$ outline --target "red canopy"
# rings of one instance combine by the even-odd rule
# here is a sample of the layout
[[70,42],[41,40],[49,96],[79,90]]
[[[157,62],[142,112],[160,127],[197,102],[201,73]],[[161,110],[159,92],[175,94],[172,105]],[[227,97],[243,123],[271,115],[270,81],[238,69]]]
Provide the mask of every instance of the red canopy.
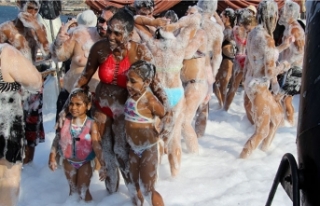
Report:
[[[85,2],[91,9],[97,11],[95,12],[100,12],[103,7],[110,6],[122,7],[125,5],[131,4],[135,1],[133,0],[86,0]],[[252,5],[257,7],[260,1],[261,0],[220,0],[218,3],[218,11],[223,11],[224,9],[229,7],[234,9],[243,8],[248,7],[246,6]],[[154,0],[155,4],[155,9],[154,14],[156,15],[171,8],[179,3],[187,2],[192,5],[192,4],[196,4],[197,1],[185,1],[181,2],[181,0]],[[275,0],[278,4],[278,5],[280,9],[283,5],[285,1],[283,0]],[[305,0],[293,0],[299,4],[301,8],[305,8],[301,4],[304,4]]]

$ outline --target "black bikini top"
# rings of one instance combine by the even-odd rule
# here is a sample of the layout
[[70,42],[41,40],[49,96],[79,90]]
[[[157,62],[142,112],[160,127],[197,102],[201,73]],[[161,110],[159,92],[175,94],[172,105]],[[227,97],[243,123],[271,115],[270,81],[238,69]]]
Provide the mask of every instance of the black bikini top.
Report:
[[20,89],[21,87],[21,85],[19,83],[15,82],[5,82],[3,79],[2,73],[1,70],[1,66],[0,68],[0,93],[12,91],[16,91]]

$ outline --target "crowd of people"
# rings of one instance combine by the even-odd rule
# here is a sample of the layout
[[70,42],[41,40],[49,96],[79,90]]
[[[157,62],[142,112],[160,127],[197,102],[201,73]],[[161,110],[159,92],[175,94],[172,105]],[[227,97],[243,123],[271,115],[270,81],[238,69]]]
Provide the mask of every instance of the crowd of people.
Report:
[[[155,189],[158,165],[164,155],[168,156],[172,177],[179,175],[182,154],[181,137],[185,140],[188,152],[197,154],[199,150],[198,139],[204,135],[209,111],[209,100],[214,92],[221,109],[228,110],[240,85],[244,88],[244,106],[248,119],[255,128],[254,134],[249,138],[240,154],[240,158],[247,158],[262,141],[261,149],[266,151],[271,143],[277,130],[286,120],[293,125],[293,115],[292,96],[300,93],[304,46],[305,42],[304,31],[298,22],[300,7],[295,2],[286,1],[282,9],[272,0],[262,0],[257,7],[251,6],[235,10],[228,8],[217,14],[217,1],[199,0],[196,5],[188,7],[184,17],[179,18],[172,9],[157,17],[153,17],[154,0],[136,0],[132,7],[117,8],[112,6],[106,7],[98,15],[88,9],[61,26],[54,39],[48,41],[48,30],[39,19],[40,4],[38,0],[18,1],[20,12],[15,20],[2,23],[0,27],[0,106],[3,111],[0,116],[0,199],[3,205],[15,205],[17,201],[22,166],[32,162],[36,145],[45,138],[42,122],[42,92],[44,76],[39,62],[53,61],[70,64],[65,72],[57,102],[56,123],[56,136],[48,153],[48,165],[53,172],[62,164],[70,189],[70,195],[78,194],[80,199],[86,202],[91,202],[90,180],[94,171],[98,169],[100,180],[105,182],[106,189],[109,194],[117,192],[121,175],[124,180],[134,205],[143,205],[145,200],[151,205],[165,205],[162,197]],[[278,23],[285,27],[281,39],[275,40],[273,33]],[[41,60],[37,55],[37,51],[42,53]]]

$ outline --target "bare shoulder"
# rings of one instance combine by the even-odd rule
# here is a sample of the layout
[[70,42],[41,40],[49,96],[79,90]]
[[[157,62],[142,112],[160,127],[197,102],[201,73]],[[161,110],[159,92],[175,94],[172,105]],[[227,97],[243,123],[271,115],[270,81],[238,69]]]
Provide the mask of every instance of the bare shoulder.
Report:
[[130,43],[131,45],[131,49],[134,49],[136,52],[137,58],[141,60],[146,60],[144,61],[152,62],[152,60],[153,58],[151,53],[149,49],[143,44],[131,41]]
[[0,24],[0,28],[1,30],[5,29],[9,29],[13,27],[14,27],[14,25],[12,21],[7,21],[5,22],[4,22]]
[[15,48],[9,44],[5,43],[1,43],[3,44],[0,44],[0,50],[3,57],[11,57],[9,56],[13,57],[12,56],[20,55],[19,51]]
[[107,49],[109,44],[107,40],[106,39],[102,39],[94,43],[91,49],[93,51],[105,50]]

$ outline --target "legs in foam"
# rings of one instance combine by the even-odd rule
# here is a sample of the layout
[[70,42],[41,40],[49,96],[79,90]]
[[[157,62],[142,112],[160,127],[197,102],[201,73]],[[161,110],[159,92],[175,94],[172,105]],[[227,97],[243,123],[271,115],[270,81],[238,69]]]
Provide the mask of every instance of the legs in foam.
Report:
[[206,95],[206,91],[208,90],[208,86],[206,83],[202,82],[203,83],[189,83],[185,88],[185,106],[183,110],[184,118],[183,116],[182,131],[182,135],[186,143],[188,151],[192,153],[198,153],[199,150],[198,145],[197,135],[192,125],[192,122],[195,116],[196,112]]

